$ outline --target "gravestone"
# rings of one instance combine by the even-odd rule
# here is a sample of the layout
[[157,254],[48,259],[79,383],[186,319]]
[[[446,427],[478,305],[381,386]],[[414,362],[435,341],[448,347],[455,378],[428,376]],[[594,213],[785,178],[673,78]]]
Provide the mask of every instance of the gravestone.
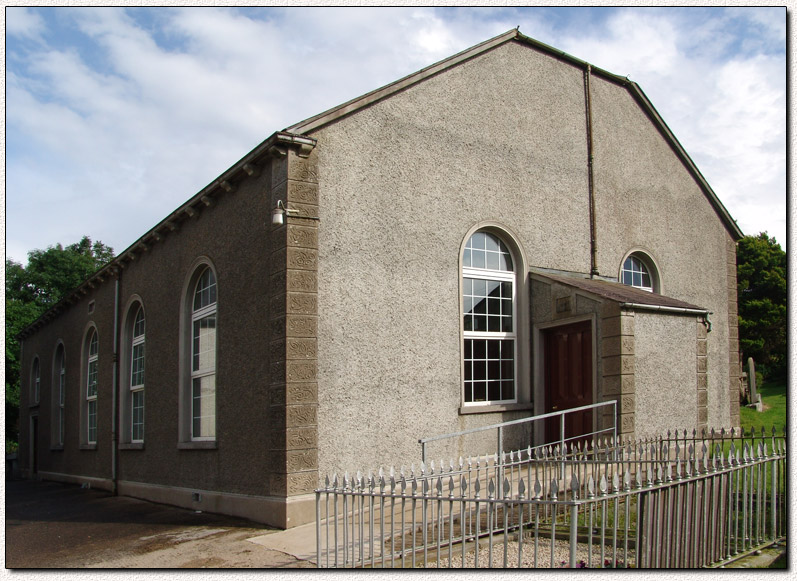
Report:
[[753,358],[751,356],[748,360],[748,378],[750,389],[751,399],[751,403],[749,407],[755,407],[756,411],[760,412],[763,411],[763,406],[760,394],[757,393],[755,366]]

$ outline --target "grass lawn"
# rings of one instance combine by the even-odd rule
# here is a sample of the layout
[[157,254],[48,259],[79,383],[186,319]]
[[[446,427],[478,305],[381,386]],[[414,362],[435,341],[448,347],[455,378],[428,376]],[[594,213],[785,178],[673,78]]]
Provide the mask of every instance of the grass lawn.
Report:
[[787,390],[785,382],[765,382],[758,390],[761,396],[764,411],[756,413],[755,408],[747,407],[742,407],[740,411],[741,426],[747,433],[751,428],[760,433],[762,426],[769,435],[773,426],[776,428],[778,434],[782,434],[782,431],[786,425],[787,417]]

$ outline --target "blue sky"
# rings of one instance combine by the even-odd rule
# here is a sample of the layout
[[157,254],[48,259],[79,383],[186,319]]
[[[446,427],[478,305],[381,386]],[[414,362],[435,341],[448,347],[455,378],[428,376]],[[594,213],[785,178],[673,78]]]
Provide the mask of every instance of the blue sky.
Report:
[[786,8],[420,8],[40,8],[6,8],[6,257],[25,263],[28,250],[78,241],[84,233],[121,251],[272,133],[519,25],[522,33],[639,83],[746,234],[767,231],[786,247]]

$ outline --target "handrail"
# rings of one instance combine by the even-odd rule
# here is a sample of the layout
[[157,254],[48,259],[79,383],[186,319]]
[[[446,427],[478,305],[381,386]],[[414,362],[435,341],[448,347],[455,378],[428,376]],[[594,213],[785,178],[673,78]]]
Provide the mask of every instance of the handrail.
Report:
[[[496,429],[498,430],[497,452],[499,457],[499,462],[503,464],[503,428],[507,426],[533,422],[559,416],[560,420],[560,443],[564,448],[564,443],[570,440],[611,431],[613,436],[613,441],[616,441],[617,429],[616,401],[612,400],[548,413],[474,428],[432,437],[417,440],[422,448],[422,462],[426,465],[426,443],[456,437],[482,431]],[[614,407],[612,416],[613,422],[611,427],[569,438],[565,438],[565,416],[576,412],[595,409],[608,406]]]

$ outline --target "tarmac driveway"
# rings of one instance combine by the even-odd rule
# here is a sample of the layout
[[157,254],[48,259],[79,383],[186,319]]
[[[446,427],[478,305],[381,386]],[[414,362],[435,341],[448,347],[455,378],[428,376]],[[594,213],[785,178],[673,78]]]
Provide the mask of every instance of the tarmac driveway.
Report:
[[309,562],[249,540],[255,538],[267,538],[278,530],[242,519],[187,510],[114,495],[103,491],[82,488],[78,485],[24,480],[6,481],[5,516],[5,568],[78,568],[97,567],[120,568],[300,568],[315,566]]

